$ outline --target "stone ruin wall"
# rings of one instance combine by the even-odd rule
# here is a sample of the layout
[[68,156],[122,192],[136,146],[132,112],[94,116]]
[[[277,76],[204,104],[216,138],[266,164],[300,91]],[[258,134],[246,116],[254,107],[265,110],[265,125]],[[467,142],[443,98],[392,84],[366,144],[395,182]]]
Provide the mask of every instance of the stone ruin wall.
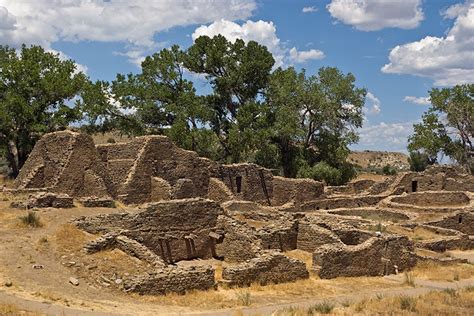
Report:
[[148,136],[138,137],[127,143],[120,143],[95,145],[89,135],[68,131],[45,134],[36,145],[15,183],[15,188],[19,190],[31,189],[67,194],[75,198],[89,197],[112,198],[117,199],[127,204],[141,204],[155,201],[198,197],[215,199],[221,203],[232,199],[252,201],[267,205],[280,205],[290,201],[300,203],[309,198],[315,198],[322,194],[323,188],[321,183],[311,180],[297,180],[274,177],[269,170],[254,164],[244,163],[240,164],[222,165],[205,158],[199,157],[195,152],[184,150],[176,146],[166,136]]

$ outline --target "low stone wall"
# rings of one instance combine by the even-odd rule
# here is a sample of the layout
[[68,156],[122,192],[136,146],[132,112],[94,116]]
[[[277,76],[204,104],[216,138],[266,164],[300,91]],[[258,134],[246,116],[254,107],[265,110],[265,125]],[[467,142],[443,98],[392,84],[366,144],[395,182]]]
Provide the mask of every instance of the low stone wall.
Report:
[[79,201],[84,207],[99,208],[115,208],[116,206],[114,200],[107,198],[101,198],[93,196],[94,197],[88,197],[80,199]]
[[272,205],[282,205],[289,202],[293,202],[298,205],[307,201],[311,201],[320,198],[324,193],[324,187],[323,183],[310,179],[297,179],[287,178],[275,176],[273,179],[273,196]]
[[354,246],[332,245],[323,245],[313,253],[313,268],[318,272],[320,277],[326,279],[342,276],[378,276],[390,274],[408,269],[414,266],[417,260],[414,251],[413,243],[406,236],[386,236],[382,237],[374,237],[359,245]]
[[462,235],[458,236],[449,236],[441,238],[416,242],[415,246],[419,248],[423,248],[438,252],[443,252],[447,250],[452,250],[456,249],[465,250],[469,250],[474,249],[474,238],[470,236],[466,235]]
[[468,205],[470,201],[469,197],[463,192],[445,192],[442,191],[438,192],[420,192],[412,193],[400,196],[395,196],[390,199],[390,202],[401,204],[406,204],[410,205],[427,207],[432,206],[451,206]]
[[262,245],[262,249],[278,249],[284,251],[292,250],[296,249],[298,232],[298,221],[294,220],[292,221],[283,221],[277,222],[271,225],[266,226],[258,230],[257,233],[258,238],[260,238]]
[[48,207],[57,208],[73,208],[74,206],[73,202],[73,198],[66,194],[44,193],[38,193],[34,195],[30,195],[27,201],[21,202],[12,202],[10,207],[15,208],[50,208]]
[[156,295],[162,295],[168,293],[174,293],[185,294],[186,291],[193,290],[207,290],[215,287],[216,285],[214,276],[215,272],[211,266],[206,266],[196,267],[182,267],[167,269],[138,276],[124,282],[124,289],[128,292],[134,292],[139,294]]
[[360,197],[354,197],[334,198],[324,199],[313,201],[308,202],[303,204],[300,209],[302,211],[307,211],[324,210],[342,208],[351,208],[362,207],[373,206],[382,200],[386,196],[362,196]]
[[446,216],[440,220],[430,222],[424,224],[440,227],[456,230],[469,235],[474,235],[474,213],[467,211],[460,211]]
[[299,279],[304,279],[309,277],[309,274],[303,261],[296,259],[290,258],[280,253],[274,252],[267,252],[256,258],[253,259],[248,262],[224,268],[222,275],[223,279],[231,286],[248,286],[252,283],[257,283],[264,285],[273,283],[275,284],[295,281]]
[[308,252],[312,252],[321,246],[325,244],[334,244],[341,243],[338,237],[334,233],[329,230],[312,223],[306,220],[299,221],[297,240],[297,249],[303,250]]

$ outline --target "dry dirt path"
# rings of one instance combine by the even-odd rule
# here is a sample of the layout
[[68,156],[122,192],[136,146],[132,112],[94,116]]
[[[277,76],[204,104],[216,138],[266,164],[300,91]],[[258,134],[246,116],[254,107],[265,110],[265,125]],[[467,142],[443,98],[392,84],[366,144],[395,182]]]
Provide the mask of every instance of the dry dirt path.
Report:
[[[131,313],[90,311],[82,310],[77,309],[45,302],[36,301],[10,294],[4,291],[0,291],[0,303],[13,304],[22,309],[36,312],[47,315],[77,315],[83,316],[124,315],[186,315],[215,316],[233,316],[238,311],[245,315],[270,315],[276,311],[288,307],[308,308],[313,305],[327,301],[337,305],[347,302],[356,303],[362,300],[380,296],[386,297],[401,296],[418,296],[433,291],[441,291],[447,289],[460,289],[469,286],[474,286],[474,278],[455,282],[419,280],[416,281],[416,286],[411,288],[404,287],[387,289],[376,289],[369,291],[365,291],[349,295],[340,295],[329,297],[322,299],[316,298],[282,304],[278,304],[262,306],[255,306],[244,307],[214,311],[207,311],[185,312],[171,313],[162,311],[159,307],[152,311],[147,311]],[[403,279],[402,276],[388,276],[387,279],[402,283]],[[121,303],[117,303],[119,308]]]

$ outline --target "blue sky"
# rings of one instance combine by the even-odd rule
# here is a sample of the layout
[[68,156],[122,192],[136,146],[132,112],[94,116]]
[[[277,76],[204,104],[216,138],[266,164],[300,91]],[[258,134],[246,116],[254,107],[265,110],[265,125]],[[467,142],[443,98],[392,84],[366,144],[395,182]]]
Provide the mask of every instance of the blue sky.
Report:
[[[323,66],[336,66],[344,72],[352,72],[357,79],[357,85],[368,89],[365,125],[360,131],[361,139],[354,149],[405,151],[407,137],[411,132],[411,126],[429,106],[427,91],[433,87],[442,87],[474,81],[474,1],[438,0],[250,0],[106,0],[0,0],[0,44],[18,47],[21,43],[42,45],[76,61],[92,79],[112,80],[117,73],[138,72],[140,60],[145,56],[173,44],[188,47],[196,36],[222,34],[232,40],[238,37],[248,40],[256,40],[268,46],[282,67],[305,68],[311,75]],[[201,81],[196,83],[198,90],[205,91],[205,83]]]

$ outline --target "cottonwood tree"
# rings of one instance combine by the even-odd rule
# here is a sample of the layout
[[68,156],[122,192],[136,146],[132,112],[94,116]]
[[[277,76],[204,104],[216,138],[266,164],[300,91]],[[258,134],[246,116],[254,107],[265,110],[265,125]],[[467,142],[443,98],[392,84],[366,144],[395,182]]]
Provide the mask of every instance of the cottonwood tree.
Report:
[[[300,169],[301,176],[311,176],[319,179],[314,171],[323,170],[325,174],[330,174],[332,170],[326,171],[329,167],[338,169],[340,173],[338,177],[332,177],[331,184],[346,182],[354,175],[352,167],[345,162],[349,151],[348,146],[358,140],[356,129],[362,126],[363,118],[362,110],[365,103],[366,90],[355,86],[355,77],[351,74],[343,74],[337,68],[323,67],[314,76],[307,76],[304,70],[298,73],[292,68],[284,70],[278,69],[273,73],[266,95],[273,121],[274,139],[280,150],[280,154],[284,176],[295,176]],[[320,162],[326,162],[317,169],[311,169]]]
[[85,75],[77,71],[77,67],[73,60],[62,60],[59,55],[45,50],[38,46],[27,47],[23,45],[19,51],[9,47],[0,45],[0,147],[5,151],[11,173],[15,177],[26,160],[37,140],[45,133],[63,129],[71,123],[80,119],[80,113],[76,107],[72,106],[72,100],[79,95],[87,80]]
[[196,39],[194,44],[187,51],[185,66],[194,73],[205,75],[213,90],[211,94],[206,97],[208,107],[212,110],[212,117],[210,121],[210,126],[218,138],[223,149],[223,155],[222,160],[237,162],[246,157],[245,153],[251,152],[253,146],[258,140],[252,132],[254,122],[259,125],[261,103],[259,99],[260,94],[267,85],[274,62],[274,58],[265,46],[261,45],[254,41],[245,42],[239,39],[232,43],[223,36],[219,35],[214,37],[202,36]]
[[464,167],[467,171],[472,172],[474,165],[473,159],[474,153],[474,84],[455,85],[453,88],[433,89],[430,92],[431,105],[429,109],[423,116],[422,122],[414,125],[414,134],[409,137],[409,141],[408,150],[422,152],[428,155],[430,163],[434,163],[440,154],[446,155],[457,162]]

